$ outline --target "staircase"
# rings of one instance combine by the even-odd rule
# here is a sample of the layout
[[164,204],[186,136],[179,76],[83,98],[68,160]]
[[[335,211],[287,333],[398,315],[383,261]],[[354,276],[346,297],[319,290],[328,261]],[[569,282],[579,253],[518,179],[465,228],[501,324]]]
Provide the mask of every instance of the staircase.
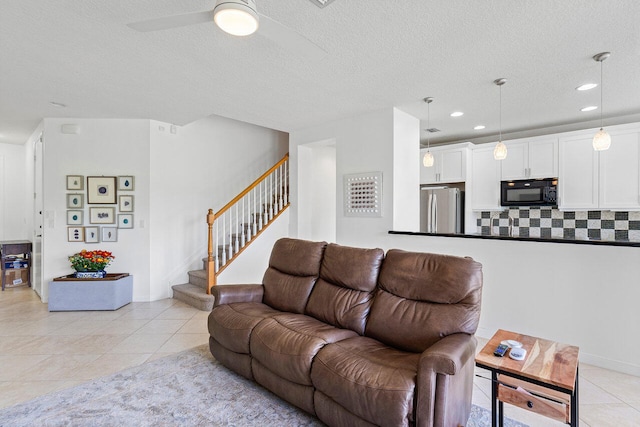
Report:
[[204,311],[211,311],[214,299],[210,289],[216,285],[218,275],[234,261],[243,251],[250,244],[289,206],[289,167],[288,154],[216,213],[210,208],[207,214],[208,234],[208,256],[203,259],[203,269],[188,272],[189,283],[172,286],[174,298]]

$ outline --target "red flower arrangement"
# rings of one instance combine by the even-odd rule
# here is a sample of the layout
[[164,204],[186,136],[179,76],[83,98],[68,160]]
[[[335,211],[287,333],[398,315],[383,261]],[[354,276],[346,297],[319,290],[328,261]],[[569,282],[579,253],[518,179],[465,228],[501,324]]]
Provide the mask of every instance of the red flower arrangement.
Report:
[[103,271],[111,262],[115,258],[111,252],[99,250],[90,251],[84,250],[69,257],[69,260],[73,269],[78,272],[88,272]]

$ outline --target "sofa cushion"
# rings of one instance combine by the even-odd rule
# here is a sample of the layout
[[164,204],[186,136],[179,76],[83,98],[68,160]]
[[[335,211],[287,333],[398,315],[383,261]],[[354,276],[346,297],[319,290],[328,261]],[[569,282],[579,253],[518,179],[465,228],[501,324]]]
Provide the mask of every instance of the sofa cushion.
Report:
[[326,242],[314,242],[288,238],[278,239],[274,246],[270,258],[268,267],[263,278],[264,290],[263,302],[268,305],[278,310],[302,314],[307,303],[310,294],[319,274],[320,266]]
[[443,337],[456,333],[474,334],[479,322],[482,280],[482,265],[469,258],[465,258],[445,255],[407,252],[399,250],[389,250],[383,262],[379,279],[379,285],[367,323],[365,334],[393,347],[412,352],[421,352]]
[[330,244],[325,250],[320,270],[320,276],[313,289],[306,308],[306,313],[314,317],[337,327],[351,329],[362,335],[364,331],[367,316],[368,316],[384,253],[382,249],[369,249],[355,248]]
[[394,349],[368,337],[356,337],[327,345],[319,351],[313,363],[311,377],[314,387],[319,391],[351,413],[376,425],[406,426],[413,423],[413,410],[417,371],[420,355]]
[[358,335],[354,331],[336,328],[311,317],[297,314],[280,314],[259,322],[251,335],[250,344],[252,356],[268,369],[273,372],[291,382],[303,385],[311,385],[310,373],[312,360],[320,349],[327,344]]
[[216,342],[235,353],[250,354],[249,340],[252,332],[256,325],[264,319],[282,313],[262,303],[248,302],[246,303],[236,303],[218,306],[214,307],[208,318],[208,327],[210,336],[214,338]]

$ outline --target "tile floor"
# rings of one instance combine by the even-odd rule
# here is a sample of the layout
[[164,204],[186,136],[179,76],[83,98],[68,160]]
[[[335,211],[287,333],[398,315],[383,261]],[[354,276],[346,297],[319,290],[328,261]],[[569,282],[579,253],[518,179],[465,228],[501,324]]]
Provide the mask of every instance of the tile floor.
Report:
[[[41,395],[69,387],[208,342],[206,320],[208,313],[197,310],[178,301],[170,299],[146,303],[132,303],[116,311],[100,312],[48,312],[46,307],[29,287],[6,289],[0,296],[0,409]],[[640,426],[640,377],[630,376],[581,363],[580,372],[580,427]],[[505,404],[507,416],[534,427],[557,426],[565,425]],[[482,376],[475,379],[473,403],[490,409],[490,382],[488,373],[478,369],[476,373]]]

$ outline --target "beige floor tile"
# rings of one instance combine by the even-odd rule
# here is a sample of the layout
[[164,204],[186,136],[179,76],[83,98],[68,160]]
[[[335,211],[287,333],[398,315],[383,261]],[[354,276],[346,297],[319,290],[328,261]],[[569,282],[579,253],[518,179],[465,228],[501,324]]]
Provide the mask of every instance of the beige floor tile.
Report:
[[627,404],[628,404],[637,410],[640,411],[640,401],[638,402],[627,402]]
[[594,368],[579,372],[582,377],[611,394],[623,402],[635,402],[640,401],[640,377],[629,375],[600,368]]
[[63,381],[77,378],[73,376],[76,371],[86,365],[95,361],[100,356],[97,354],[86,355],[76,354],[62,354],[58,355],[52,355],[43,360],[37,365],[29,369],[22,372],[20,379],[26,381],[43,381],[48,380]]
[[140,334],[172,334],[177,332],[180,328],[186,324],[187,320],[163,319],[153,319],[134,333],[135,335]]
[[167,309],[165,308],[152,308],[134,308],[128,311],[123,313],[119,320],[132,319],[145,319],[150,320],[155,318]]
[[622,403],[620,404],[605,404],[581,405],[580,412],[580,418],[585,420],[585,422],[593,426],[604,427],[636,427],[640,426],[640,411],[626,404]]
[[135,334],[127,337],[117,345],[105,353],[110,353],[131,354],[136,353],[140,354],[149,353],[153,353],[157,351],[171,338],[172,334]]
[[91,363],[87,364],[73,372],[70,379],[79,380],[92,380],[118,372],[144,363],[151,355],[151,353],[137,353],[133,354],[104,354]]
[[76,335],[74,336],[93,334],[94,332],[104,330],[108,325],[110,321],[102,320],[94,320],[85,318],[80,320],[73,320],[69,322],[64,326],[51,332],[49,335]]
[[173,353],[183,351],[198,346],[208,344],[209,334],[175,334],[156,351],[163,353]]
[[177,307],[173,306],[160,313],[155,319],[180,319],[187,320],[192,319],[194,315],[193,308],[181,307]]
[[579,384],[579,398],[580,404],[599,404],[618,403],[622,403],[622,401],[606,391],[587,380],[581,376]]
[[186,333],[197,333],[195,334],[201,333],[208,334],[207,318],[203,319],[199,317],[195,316],[190,320],[188,321],[176,332],[181,334]]
[[78,338],[67,346],[64,350],[64,354],[103,354],[111,350],[125,340],[128,336],[124,335],[86,335]]
[[23,379],[25,374],[31,370],[35,370],[40,369],[41,362],[49,357],[48,355],[0,355],[0,366],[3,366],[0,370],[0,381],[14,381],[19,379]]
[[79,381],[17,381],[15,382],[0,382],[0,409],[30,400],[39,396],[49,393],[65,389],[79,384]]
[[111,321],[100,333],[104,334],[117,335],[128,335],[132,334],[138,330],[152,320],[148,319],[123,319],[121,318],[116,320]]
[[491,409],[491,398],[484,393],[477,385],[474,385],[472,397],[472,403],[483,408],[487,409]]

